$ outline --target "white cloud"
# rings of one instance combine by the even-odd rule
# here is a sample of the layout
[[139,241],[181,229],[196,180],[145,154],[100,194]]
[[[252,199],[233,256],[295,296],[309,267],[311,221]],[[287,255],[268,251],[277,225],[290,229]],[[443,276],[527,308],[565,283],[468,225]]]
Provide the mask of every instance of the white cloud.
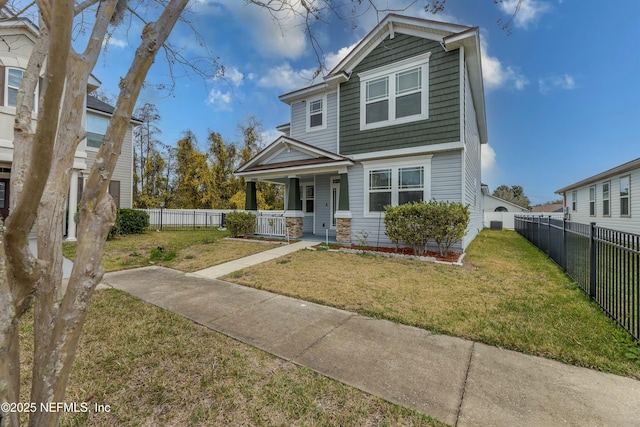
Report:
[[240,72],[237,68],[231,66],[229,67],[225,67],[221,71],[218,76],[215,77],[216,80],[222,80],[226,82],[235,87],[239,86],[243,83],[244,79],[244,74]]
[[284,134],[276,129],[268,129],[270,130],[263,131],[260,136],[262,141],[265,146],[272,143],[274,141],[279,137],[283,135]]
[[128,47],[129,45],[127,41],[126,40],[117,38],[110,35],[108,35],[104,40],[104,46],[120,48],[123,49]]
[[539,91],[544,94],[554,89],[571,90],[575,89],[576,85],[574,77],[567,74],[542,78],[538,80],[539,87]]
[[267,88],[276,88],[284,92],[295,90],[309,85],[312,83],[315,69],[313,68],[298,70],[294,70],[288,62],[269,69],[265,73],[257,82],[259,86]]
[[503,0],[497,4],[500,10],[510,17],[513,16],[513,22],[516,27],[522,28],[526,28],[531,24],[536,22],[540,16],[549,11],[551,8],[550,4],[543,1],[535,0]]
[[481,37],[481,57],[482,67],[485,89],[488,91],[497,89],[506,86],[510,86],[518,90],[523,90],[529,84],[529,80],[521,73],[518,67],[510,66],[504,66],[499,59],[488,54],[488,45],[485,39]]
[[357,42],[350,45],[351,46],[344,47],[340,49],[335,53],[332,52],[325,55],[324,60],[325,64],[325,68],[330,71],[342,61],[348,54],[357,44]]
[[481,171],[483,183],[488,183],[488,181],[493,179],[496,176],[498,167],[496,161],[496,154],[492,147],[488,144],[481,144]]
[[205,101],[207,105],[212,105],[216,110],[223,111],[232,111],[231,104],[232,100],[232,96],[231,92],[223,92],[217,89],[212,89],[209,94],[206,101]]

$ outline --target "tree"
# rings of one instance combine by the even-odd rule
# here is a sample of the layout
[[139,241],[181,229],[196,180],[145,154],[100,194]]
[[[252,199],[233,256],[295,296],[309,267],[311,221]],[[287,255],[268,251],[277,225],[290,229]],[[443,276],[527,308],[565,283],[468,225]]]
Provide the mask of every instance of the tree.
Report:
[[228,208],[230,200],[238,190],[240,185],[237,179],[233,173],[236,160],[236,148],[234,145],[225,143],[219,133],[211,132],[209,136],[209,152],[211,156],[211,168],[212,180],[211,193],[212,207],[217,209]]
[[[40,0],[35,5],[39,31],[19,87],[14,128],[14,151],[11,178],[11,207],[2,232],[0,250],[0,402],[20,402],[20,344],[18,329],[21,319],[32,303],[34,310],[34,352],[30,403],[64,402],[65,390],[78,342],[94,289],[104,275],[100,262],[107,234],[115,222],[115,205],[108,193],[108,187],[138,95],[150,67],[189,0],[169,0],[161,5],[155,19],[145,23],[137,50],[126,74],[121,80],[116,107],[82,193],[79,212],[77,255],[65,290],[62,286],[62,223],[75,151],[85,136],[82,124],[87,83],[110,28],[121,21],[128,7],[125,0],[98,0],[82,2]],[[29,424],[33,426],[55,426],[61,413],[37,411],[30,414]],[[83,27],[89,36],[81,52],[71,45],[74,25],[87,25],[90,21],[91,28]],[[32,117],[33,97],[40,75],[42,79],[36,127]],[[28,241],[29,231],[36,225],[38,248],[37,258],[30,253]],[[19,426],[19,414],[2,412],[4,425]]]
[[[163,170],[158,168],[159,163],[157,162],[158,150],[158,146],[162,143],[157,139],[161,132],[156,123],[160,121],[161,117],[155,105],[147,102],[135,110],[135,117],[143,123],[134,129],[134,176],[133,199],[134,206],[139,207],[147,207],[150,200],[155,196],[144,192],[152,187],[155,191],[158,183],[158,177],[152,174],[162,174]],[[149,168],[146,163],[155,157],[155,165]],[[155,181],[151,186],[145,184],[148,180]]]
[[529,198],[525,195],[522,187],[518,185],[513,185],[511,188],[505,185],[501,185],[495,189],[492,195],[499,198],[510,202],[520,206],[527,209],[530,209],[530,202]]
[[191,132],[187,132],[184,138],[178,141],[176,149],[176,180],[173,198],[170,207],[177,208],[200,209],[211,208],[211,195],[212,179],[211,172],[209,168],[207,155],[198,150],[196,138]]

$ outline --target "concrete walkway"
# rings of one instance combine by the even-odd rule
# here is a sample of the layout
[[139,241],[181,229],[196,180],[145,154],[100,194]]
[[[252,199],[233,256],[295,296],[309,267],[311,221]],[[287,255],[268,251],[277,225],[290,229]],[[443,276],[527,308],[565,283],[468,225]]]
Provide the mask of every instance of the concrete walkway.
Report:
[[160,267],[147,267],[106,274],[103,283],[179,314],[211,329],[342,382],[400,405],[420,411],[450,425],[463,426],[638,426],[640,421],[640,381],[556,362],[457,338],[433,334],[424,330],[372,318],[210,278],[203,276],[223,274],[220,270],[188,274]]
[[284,245],[249,256],[225,263],[192,273],[196,275],[213,279],[222,277],[236,271],[284,256],[299,250],[317,246],[320,242],[301,241],[292,244]]

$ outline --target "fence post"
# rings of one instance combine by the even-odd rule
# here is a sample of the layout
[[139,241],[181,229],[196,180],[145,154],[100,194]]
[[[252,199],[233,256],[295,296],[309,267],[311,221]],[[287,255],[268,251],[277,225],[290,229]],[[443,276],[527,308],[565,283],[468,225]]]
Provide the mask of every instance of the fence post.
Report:
[[596,223],[591,221],[590,226],[590,261],[589,265],[590,269],[590,297],[595,300],[596,294],[596,256],[595,233],[595,229]]
[[193,214],[193,228],[195,231],[196,227],[196,212],[194,209]]
[[162,231],[163,227],[163,209],[161,206],[160,211],[160,222],[159,220],[160,224],[159,224],[160,226],[160,231]]
[[562,264],[563,270],[566,274],[567,270],[567,250],[566,229],[566,222],[567,224],[566,218],[563,217],[562,249]]
[[551,256],[551,215],[549,215],[547,221],[547,254],[550,258]]

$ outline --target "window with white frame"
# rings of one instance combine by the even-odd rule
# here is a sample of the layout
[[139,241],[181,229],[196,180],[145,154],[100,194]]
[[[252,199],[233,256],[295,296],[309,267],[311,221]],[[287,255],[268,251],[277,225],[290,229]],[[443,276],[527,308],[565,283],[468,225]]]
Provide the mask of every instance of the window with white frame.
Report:
[[[17,97],[18,91],[22,82],[24,70],[16,68],[6,68],[5,87],[5,104],[8,106],[17,107]],[[33,110],[35,111],[37,107],[36,103],[37,99],[34,94],[33,105]]]
[[589,189],[589,212],[590,216],[595,216],[596,214],[596,187],[592,185]]
[[87,115],[87,130],[86,143],[87,147],[98,148],[101,146],[102,142],[108,126],[109,120],[105,117],[91,115]]
[[572,211],[577,211],[577,190],[574,190],[572,193],[572,197],[571,201]]
[[425,201],[430,198],[430,189],[427,181],[430,171],[431,156],[425,156],[413,159],[398,161],[394,163],[376,161],[372,162],[365,162],[365,214],[384,212],[384,207],[388,205],[395,206],[411,202]]
[[602,215],[605,216],[610,216],[610,182],[606,182],[602,184]]
[[321,98],[312,100],[307,103],[307,131],[311,131],[323,129],[326,129],[326,96]]
[[303,212],[310,214],[314,212],[315,189],[313,185],[300,185],[300,193],[301,195]]
[[625,176],[620,178],[620,216],[630,216],[630,176]]
[[361,95],[361,130],[370,129],[428,119],[428,69],[430,52],[423,55],[359,74]]

